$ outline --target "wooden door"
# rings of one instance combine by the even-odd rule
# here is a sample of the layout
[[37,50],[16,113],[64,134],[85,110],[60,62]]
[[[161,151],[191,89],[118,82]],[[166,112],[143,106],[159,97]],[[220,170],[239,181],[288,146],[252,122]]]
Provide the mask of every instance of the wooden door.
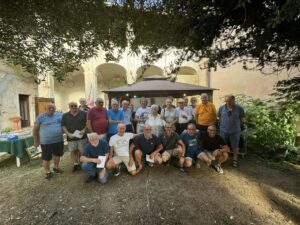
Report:
[[37,116],[41,113],[46,112],[46,107],[48,103],[54,103],[54,98],[42,98],[36,97],[35,101],[36,105],[35,103],[36,107],[36,116]]
[[29,101],[29,95],[21,95],[20,93],[19,98],[19,105],[21,120],[21,128],[30,126],[30,118]]

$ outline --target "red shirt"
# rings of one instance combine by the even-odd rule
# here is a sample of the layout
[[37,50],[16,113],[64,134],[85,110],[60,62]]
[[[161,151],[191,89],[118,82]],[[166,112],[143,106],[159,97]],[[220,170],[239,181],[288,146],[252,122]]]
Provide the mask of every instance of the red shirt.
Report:
[[102,109],[95,107],[94,107],[90,109],[89,110],[87,114],[87,120],[91,120],[91,123],[93,131],[99,134],[103,134],[107,132],[108,120],[107,116],[107,112],[106,108],[102,108]]

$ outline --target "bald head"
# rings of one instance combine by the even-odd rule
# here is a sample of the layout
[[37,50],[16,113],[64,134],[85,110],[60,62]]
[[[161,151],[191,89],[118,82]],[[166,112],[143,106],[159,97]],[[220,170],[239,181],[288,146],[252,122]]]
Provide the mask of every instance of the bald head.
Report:
[[56,107],[54,103],[48,103],[46,106],[46,113],[50,116],[51,116],[55,113]]

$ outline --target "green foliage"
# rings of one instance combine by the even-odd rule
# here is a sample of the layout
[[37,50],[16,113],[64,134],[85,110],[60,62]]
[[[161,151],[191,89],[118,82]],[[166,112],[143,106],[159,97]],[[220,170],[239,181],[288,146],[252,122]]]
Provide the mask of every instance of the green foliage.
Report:
[[[245,109],[246,115],[245,122],[247,126],[248,140],[248,148],[264,158],[269,158],[275,156],[276,154],[284,152],[289,149],[295,145],[296,127],[295,121],[299,116],[299,111],[296,109],[300,107],[299,103],[294,102],[294,105],[283,105],[273,100],[265,101],[258,99],[253,99],[249,97],[239,96],[237,100]],[[295,103],[297,106],[296,108]]]
[[1,130],[1,133],[8,133],[13,130],[10,128],[5,128]]
[[[178,52],[178,59],[175,64],[180,63],[184,60],[200,61],[202,59],[208,60],[207,66],[210,68],[225,67],[239,59],[247,63],[250,59],[260,70],[270,65],[274,70],[287,69],[299,65],[300,59],[300,0],[290,0],[275,1],[267,0],[229,0],[225,1],[197,0],[113,0],[109,1],[99,0],[85,0],[81,1],[73,0],[19,0],[7,1],[1,0],[0,5],[0,58],[14,65],[20,65],[29,72],[33,74],[37,81],[50,71],[57,80],[63,80],[68,72],[72,72],[88,59],[97,56],[100,49],[106,51],[106,60],[118,60],[122,52],[126,49],[130,50],[132,54],[140,54],[142,46],[146,51],[142,58],[148,65],[162,56],[165,51],[176,48]],[[245,63],[244,68],[250,66]]]

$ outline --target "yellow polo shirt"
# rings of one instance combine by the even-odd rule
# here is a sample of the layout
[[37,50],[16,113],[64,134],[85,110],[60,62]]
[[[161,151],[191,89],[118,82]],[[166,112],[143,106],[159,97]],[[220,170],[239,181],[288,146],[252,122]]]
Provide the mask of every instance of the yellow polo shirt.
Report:
[[209,103],[205,104],[200,103],[200,104],[196,106],[195,113],[196,122],[201,125],[207,126],[210,125],[215,124],[216,120],[216,109],[213,103],[207,102]]

